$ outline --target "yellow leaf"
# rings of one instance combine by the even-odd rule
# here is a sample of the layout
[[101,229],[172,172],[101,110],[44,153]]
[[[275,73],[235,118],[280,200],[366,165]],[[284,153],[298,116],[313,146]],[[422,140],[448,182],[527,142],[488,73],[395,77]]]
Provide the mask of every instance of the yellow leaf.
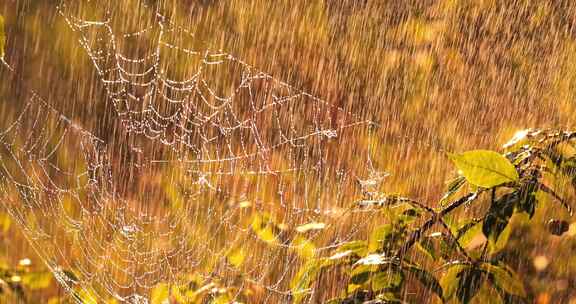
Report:
[[311,223],[305,224],[297,227],[296,230],[298,232],[303,233],[307,232],[311,230],[321,230],[325,228],[327,226],[323,223],[319,223],[313,222]]
[[233,265],[238,268],[242,265],[245,259],[245,253],[243,248],[238,248],[228,253],[227,258],[229,262]]
[[251,225],[253,230],[260,239],[270,244],[275,244],[277,240],[277,237],[275,229],[280,229],[276,225],[273,220],[269,215],[265,214],[260,215],[258,214],[253,217]]
[[497,152],[486,150],[476,150],[462,153],[463,154],[449,154],[450,159],[452,160],[463,176],[467,179],[470,184],[485,188],[491,188],[509,182],[515,182],[519,180],[519,176],[517,171],[513,164],[506,158]]
[[292,241],[292,247],[293,245],[296,251],[302,258],[307,259],[314,257],[314,256],[316,252],[316,246],[309,240],[303,237],[299,236]]
[[168,299],[170,295],[170,288],[168,284],[162,283],[155,286],[151,293],[151,303],[154,304],[163,304],[168,303]]

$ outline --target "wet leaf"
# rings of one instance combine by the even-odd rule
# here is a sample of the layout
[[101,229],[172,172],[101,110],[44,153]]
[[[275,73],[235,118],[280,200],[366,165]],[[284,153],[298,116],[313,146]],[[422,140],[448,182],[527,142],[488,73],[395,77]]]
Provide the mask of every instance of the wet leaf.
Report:
[[350,257],[354,254],[352,250],[348,250],[344,251],[336,253],[328,258],[328,260],[339,260],[344,259]]
[[490,277],[494,284],[509,294],[522,297],[525,297],[526,295],[522,281],[518,275],[512,270],[510,268],[503,265],[495,265],[487,263],[483,263],[482,267],[485,271],[491,275]]
[[361,256],[365,255],[367,252],[367,246],[368,246],[366,241],[352,241],[343,244],[339,246],[337,252],[345,251],[349,250]]
[[458,176],[449,182],[447,191],[443,196],[440,201],[440,204],[443,206],[447,204],[452,196],[459,191],[464,184],[465,184],[466,180],[466,178],[462,176]]
[[358,285],[361,286],[367,283],[368,283],[371,278],[372,274],[377,268],[372,266],[373,265],[360,265],[356,267],[351,271],[350,276],[350,282],[354,284],[354,285]]
[[469,303],[472,298],[477,294],[481,287],[484,282],[483,276],[483,272],[476,268],[472,267],[460,272],[457,276],[459,277],[459,282],[458,287],[456,291],[456,296],[461,303]]
[[516,300],[517,301],[504,301],[502,296],[491,283],[487,282],[483,282],[479,290],[474,297],[471,302],[471,304],[482,304],[486,303],[493,304],[513,304],[511,303],[520,304],[525,304],[525,302]]
[[442,287],[437,279],[429,272],[414,265],[409,265],[404,267],[404,269],[411,273],[423,286],[437,294],[441,298],[443,298],[443,292]]
[[375,303],[373,304],[382,303],[388,303],[393,304],[400,303],[404,303],[400,298],[399,296],[394,293],[390,292],[385,292],[383,293],[382,293],[377,296],[377,300],[375,300],[372,302],[366,302],[369,303]]
[[457,263],[458,264],[453,264],[448,267],[447,270],[440,280],[440,284],[442,287],[444,299],[447,301],[451,299],[455,295],[460,283],[460,278],[459,274],[470,267],[470,266]]
[[483,221],[482,230],[484,234],[492,244],[496,243],[500,235],[507,226],[514,211],[515,206],[519,199],[519,194],[516,190],[516,192],[506,194],[501,197],[492,203]]
[[350,258],[354,262],[359,259],[363,256],[367,254],[368,250],[367,249],[367,241],[353,241],[344,244],[339,247],[334,254],[327,259],[329,263],[339,263],[344,261],[348,261]]
[[436,251],[434,247],[433,238],[429,237],[424,237],[417,243],[416,244],[416,248],[423,252],[425,254],[432,259],[436,259],[437,257]]
[[393,227],[389,224],[385,224],[374,229],[371,234],[368,246],[368,251],[373,252],[383,247],[383,243],[387,241],[393,232]]
[[300,233],[304,233],[313,230],[321,230],[325,228],[327,224],[321,223],[312,222],[312,223],[305,224],[297,227],[295,230]]
[[461,153],[463,154],[449,154],[450,159],[454,162],[456,166],[461,172],[468,182],[474,185],[485,188],[491,188],[509,182],[515,182],[519,180],[519,176],[514,165],[510,161],[500,154],[493,151],[483,150],[477,150]]
[[467,220],[463,222],[456,232],[456,237],[461,246],[465,248],[472,242],[479,233],[482,233],[482,229],[483,227],[482,222],[478,219],[470,219],[472,220]]
[[371,280],[372,291],[378,291],[386,289],[395,289],[399,287],[403,283],[404,279],[402,272],[393,270],[388,271],[381,271],[373,274]]
[[526,130],[521,130],[517,131],[511,139],[505,144],[502,146],[506,149],[511,149],[520,145],[522,145],[527,144],[529,136],[535,131],[532,129],[524,129]]
[[488,246],[490,253],[494,254],[499,252],[503,250],[506,246],[508,243],[512,230],[512,225],[507,225],[500,235],[496,242],[490,242],[489,241]]
[[378,265],[391,264],[396,262],[396,258],[390,257],[388,257],[382,254],[371,254],[361,259],[356,262],[357,265]]

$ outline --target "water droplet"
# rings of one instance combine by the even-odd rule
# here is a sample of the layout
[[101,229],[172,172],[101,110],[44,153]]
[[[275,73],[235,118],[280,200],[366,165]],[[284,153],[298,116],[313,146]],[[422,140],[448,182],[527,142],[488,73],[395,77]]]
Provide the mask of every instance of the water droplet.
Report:
[[335,130],[330,129],[328,130],[323,130],[321,134],[330,139],[332,138],[336,138],[338,135],[337,131]]
[[139,230],[137,226],[133,225],[124,225],[121,230],[121,234],[127,238],[132,238],[137,231]]
[[127,303],[134,304],[148,304],[149,302],[147,298],[141,295],[137,294],[133,294],[126,298]]

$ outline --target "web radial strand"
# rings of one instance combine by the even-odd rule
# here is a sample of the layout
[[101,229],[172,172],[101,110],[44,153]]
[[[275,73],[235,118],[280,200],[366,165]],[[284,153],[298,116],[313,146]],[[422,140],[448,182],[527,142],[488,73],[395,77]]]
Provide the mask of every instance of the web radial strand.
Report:
[[[261,302],[283,302],[291,297],[290,282],[300,266],[310,255],[305,246],[313,243],[314,255],[320,255],[361,233],[366,213],[360,222],[349,208],[357,179],[373,169],[363,162],[360,171],[353,172],[347,158],[362,158],[343,147],[343,138],[363,138],[372,123],[282,82],[226,53],[189,49],[178,45],[177,36],[192,39],[185,30],[157,16],[142,28],[124,32],[115,27],[111,11],[97,18],[84,19],[70,14],[66,7],[61,7],[61,14],[78,35],[126,132],[135,143],[110,146],[73,123],[34,94],[27,96],[21,112],[11,125],[3,126],[0,136],[2,163],[0,174],[5,205],[63,286],[80,302],[84,296],[101,302],[115,299],[123,303],[148,303],[153,289],[162,283],[175,287],[190,286],[191,277],[226,290],[238,301],[245,301],[247,292],[262,291]],[[310,223],[322,223],[324,228],[301,232],[297,228]],[[231,263],[230,255],[244,249],[243,263]]]

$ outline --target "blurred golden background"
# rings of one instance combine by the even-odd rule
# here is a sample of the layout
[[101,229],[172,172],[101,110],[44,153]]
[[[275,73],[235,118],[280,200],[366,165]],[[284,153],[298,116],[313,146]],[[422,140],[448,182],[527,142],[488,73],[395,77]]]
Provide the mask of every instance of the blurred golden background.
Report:
[[[361,166],[355,147],[371,146],[373,167],[391,173],[378,190],[401,193],[436,206],[453,171],[444,153],[479,148],[496,150],[518,130],[532,127],[570,129],[576,125],[576,5],[570,1],[492,1],[418,0],[398,1],[352,0],[267,1],[259,0],[225,1],[128,1],[70,2],[76,12],[86,18],[97,17],[107,9],[126,26],[150,13],[150,7],[158,8],[170,21],[188,30],[194,38],[189,45],[200,50],[223,50],[258,70],[377,124],[375,131],[354,133],[349,141],[333,148],[349,168]],[[8,0],[0,4],[0,12],[6,20],[6,59],[20,74],[16,77],[3,68],[0,94],[2,129],[19,114],[29,91],[33,90],[59,112],[113,147],[121,144],[127,138],[89,57],[79,44],[79,37],[58,12],[59,1]],[[576,296],[574,292],[576,267],[576,226],[572,225],[569,233],[560,238],[552,238],[537,228],[527,231],[521,223],[511,239],[512,254],[524,256],[518,263],[532,298],[539,303],[567,303]],[[38,284],[24,283],[28,303],[58,302],[65,293],[51,277],[45,275],[45,266],[16,224],[4,210],[0,218],[2,224],[0,262],[2,269],[22,269],[39,274]],[[153,199],[167,196],[174,214],[189,207],[174,206],[181,198],[162,187],[185,182],[179,167],[164,166],[139,170],[137,181],[124,182],[130,172],[116,172],[125,198],[154,204]],[[247,269],[258,272],[266,255],[266,245],[255,242],[243,255],[251,255],[255,262],[241,261]],[[206,245],[216,254],[240,256],[235,250],[231,255],[228,247],[237,247],[245,238],[230,246],[227,242],[234,230],[222,229],[222,240]],[[216,220],[205,220],[206,227],[182,228],[198,242],[210,242]],[[352,203],[362,195],[350,181],[345,190],[325,188],[325,192],[343,193],[337,204]],[[251,290],[258,302],[281,302],[282,296],[271,296],[261,287],[244,286],[241,290]],[[351,215],[332,235],[349,235],[364,215]],[[265,181],[255,181],[263,201],[273,196],[277,189]],[[112,163],[133,162],[122,148],[110,148]],[[276,215],[292,229],[310,219],[294,217],[293,223],[279,210]],[[173,56],[167,64],[185,70],[189,59]],[[224,216],[227,210],[218,210],[219,203],[210,201],[215,210],[197,216]],[[331,242],[328,236],[309,237],[319,248]],[[80,241],[67,239],[71,260]],[[239,223],[254,225],[254,214],[247,212]],[[73,158],[76,143],[72,142],[63,159]],[[542,220],[554,215],[553,207],[536,216]],[[16,299],[2,285],[3,295]],[[325,193],[325,204],[330,205],[332,196]],[[267,214],[276,212],[269,206],[262,209]],[[171,213],[158,207],[157,214]],[[327,293],[338,291],[335,283]],[[204,224],[196,218],[192,223],[199,226]],[[241,218],[242,207],[233,216]],[[214,74],[217,80],[226,74]],[[100,231],[92,237],[102,237]]]

